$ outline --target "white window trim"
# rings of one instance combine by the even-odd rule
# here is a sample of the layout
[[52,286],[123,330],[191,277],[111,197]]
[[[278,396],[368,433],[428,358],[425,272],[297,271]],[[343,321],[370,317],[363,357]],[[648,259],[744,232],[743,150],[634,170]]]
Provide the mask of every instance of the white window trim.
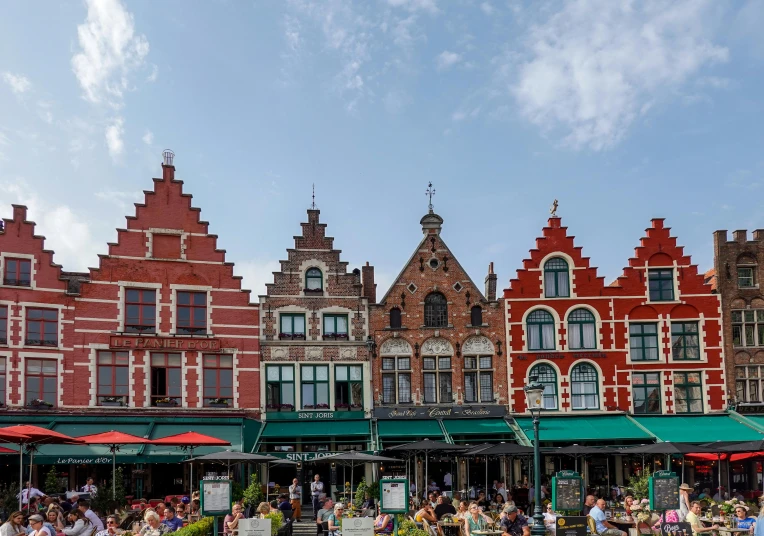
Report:
[[[26,360],[30,358],[33,359],[44,359],[55,360],[59,377],[59,383],[57,387],[57,408],[63,407],[64,374],[63,365],[63,359],[64,357],[62,353],[26,352],[18,352],[19,362],[19,371],[20,385],[19,389],[20,397],[20,407],[26,407]],[[7,367],[6,369],[6,379],[9,376]]]
[[155,334],[151,335],[168,335],[161,330],[161,312],[160,308],[162,291],[162,283],[139,282],[129,281],[118,281],[119,288],[118,305],[118,311],[119,323],[118,332],[124,333],[126,309],[125,305],[126,295],[126,288],[137,289],[146,289],[155,290],[155,305],[156,317]]
[[[575,290],[575,287],[572,275],[574,269],[576,269],[574,260],[566,253],[559,251],[548,254],[542,258],[539,264],[541,283],[541,299],[560,300],[575,298],[577,297]],[[557,257],[561,258],[567,262],[568,266],[568,274],[569,296],[565,297],[546,297],[545,278],[545,263],[551,259]]]
[[192,335],[186,334],[179,334],[177,326],[178,319],[177,308],[178,308],[177,295],[178,291],[199,292],[204,292],[206,295],[206,307],[207,313],[205,331],[206,335],[213,335],[212,326],[212,286],[198,286],[190,285],[170,284],[171,293],[170,297],[171,303],[171,327],[170,329],[171,333],[182,337]]
[[[0,288],[25,289],[31,289],[33,290],[37,288],[36,276],[37,274],[37,260],[34,254],[15,253],[5,251],[0,253]],[[3,284],[5,275],[5,263],[7,258],[30,260],[30,287],[21,287],[13,285],[7,285]],[[64,292],[64,289],[56,290],[60,292]]]

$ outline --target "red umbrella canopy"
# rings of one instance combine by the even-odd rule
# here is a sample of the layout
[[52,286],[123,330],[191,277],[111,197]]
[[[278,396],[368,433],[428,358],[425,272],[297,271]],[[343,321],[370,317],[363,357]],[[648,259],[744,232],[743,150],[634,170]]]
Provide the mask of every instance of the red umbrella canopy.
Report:
[[4,447],[0,447],[0,454],[18,454],[18,451]]
[[142,444],[151,443],[151,440],[145,438],[122,432],[112,430],[112,431],[77,437],[78,440],[86,444],[115,445]]
[[195,432],[188,432],[169,436],[151,441],[152,444],[160,445],[177,446],[197,447],[200,446],[231,446],[230,442],[206,435]]
[[17,444],[24,442],[31,441],[31,437],[27,435],[10,430],[7,428],[0,428],[0,441],[12,443]]
[[16,425],[0,429],[0,432],[14,432],[28,437],[28,440],[15,440],[10,442],[17,443],[53,444],[80,444],[79,440],[63,434],[44,428],[32,425]]

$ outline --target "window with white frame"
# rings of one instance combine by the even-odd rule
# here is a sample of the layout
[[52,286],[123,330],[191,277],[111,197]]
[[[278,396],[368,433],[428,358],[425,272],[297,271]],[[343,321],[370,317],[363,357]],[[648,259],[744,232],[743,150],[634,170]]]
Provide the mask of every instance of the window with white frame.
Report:
[[579,308],[571,312],[568,318],[568,339],[570,349],[597,349],[596,332],[596,320],[593,314],[588,310],[583,308]]
[[493,381],[492,356],[464,356],[464,398],[466,403],[487,403],[494,402]]
[[529,350],[554,350],[556,346],[555,341],[555,326],[553,317],[547,310],[535,310],[528,315],[526,322],[526,326],[528,346]]
[[382,359],[382,382],[383,386],[382,401],[383,404],[409,404],[412,402],[411,393],[411,357],[386,357]]
[[453,400],[452,387],[451,357],[423,357],[422,364],[423,371],[424,395],[423,403],[451,403]]
[[758,403],[762,402],[763,398],[762,384],[764,367],[757,365],[741,365],[735,367],[735,376],[736,398],[737,402]]
[[572,368],[571,373],[571,384],[572,392],[571,401],[573,410],[595,409],[599,409],[599,387],[598,374],[595,368],[591,364],[585,363],[579,363]]
[[732,332],[733,346],[738,347],[743,347],[764,346],[764,309],[747,309],[743,310],[731,310]]

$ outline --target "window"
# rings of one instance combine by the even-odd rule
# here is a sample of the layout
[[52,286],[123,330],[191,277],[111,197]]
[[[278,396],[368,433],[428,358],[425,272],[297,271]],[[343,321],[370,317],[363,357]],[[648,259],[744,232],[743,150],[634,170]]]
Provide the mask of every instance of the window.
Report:
[[537,382],[544,386],[543,399],[543,409],[552,410],[558,410],[558,404],[557,376],[554,368],[547,364],[541,363],[534,366],[529,373],[529,377],[537,376]]
[[6,357],[0,357],[0,403],[7,405],[6,394]]
[[317,268],[311,268],[306,271],[306,290],[311,291],[323,291],[323,278],[321,270]]
[[471,315],[471,326],[482,326],[483,322],[482,315],[482,308],[479,306],[473,306],[470,311]]
[[634,401],[634,414],[661,414],[661,390],[660,373],[656,372],[642,373],[633,372],[632,375],[632,390]]
[[673,376],[675,409],[676,413],[702,413],[703,409],[702,398],[702,393],[701,372],[675,372]]
[[409,404],[412,402],[411,395],[411,374],[410,357],[392,357],[390,358],[382,358],[383,404]]
[[444,295],[438,292],[434,292],[427,295],[425,299],[425,327],[446,327],[448,324],[448,320],[447,301]]
[[5,261],[5,267],[3,281],[3,285],[22,286],[31,286],[31,261],[22,259],[6,258]]
[[698,322],[671,322],[672,342],[672,355],[674,360],[699,360],[700,356],[698,326]]
[[177,333],[182,334],[202,334],[206,332],[207,320],[207,292],[194,292],[178,291],[176,296],[177,300]]
[[738,266],[737,270],[738,282],[738,288],[752,288],[756,286],[755,267],[747,266]]
[[402,326],[402,321],[401,310],[396,307],[390,310],[390,314],[389,327],[395,329],[400,329]]
[[648,271],[649,293],[649,299],[652,301],[674,301],[674,286],[673,269],[653,269]]
[[211,404],[225,404],[231,406],[233,405],[233,355],[205,354],[203,357],[203,390],[204,406],[208,406]]
[[735,366],[736,382],[736,398],[738,402],[743,402],[758,403],[762,401],[762,367],[754,365],[750,366]]
[[182,383],[181,378],[182,373],[181,362],[181,354],[173,353],[151,353],[151,406],[164,405],[180,405],[182,401],[181,386]]
[[294,369],[292,365],[270,365],[266,367],[266,399],[267,409],[278,409],[287,406],[283,409],[294,409],[295,400]]
[[28,308],[26,314],[27,318],[26,327],[26,345],[53,346],[58,346],[58,311],[53,309],[44,309]]
[[348,316],[344,314],[323,314],[323,325],[324,327],[323,340],[348,340]]
[[597,345],[596,340],[596,323],[594,315],[589,311],[585,309],[576,309],[568,316],[568,339],[570,349],[578,350],[579,349],[596,349]]
[[424,357],[422,367],[424,371],[424,403],[449,403],[453,402],[452,389],[451,357]]
[[125,309],[126,313],[124,331],[134,333],[155,333],[156,321],[156,290],[151,290],[137,289],[127,288],[125,295]]
[[494,402],[492,376],[492,356],[465,356],[464,361],[464,392],[465,402],[470,403],[476,403],[481,402],[485,403]]
[[545,297],[549,298],[558,297],[570,297],[569,286],[569,281],[568,264],[563,258],[555,257],[547,261],[544,265],[544,275]]
[[53,406],[57,406],[57,384],[59,380],[57,370],[57,361],[50,359],[26,359],[26,388],[25,393],[26,397],[25,402],[27,405],[31,403],[35,400],[40,400],[48,403]]
[[8,340],[7,336],[8,328],[8,306],[0,306],[0,344],[7,344]]
[[629,329],[631,361],[653,361],[659,359],[658,348],[658,330],[657,323],[629,323]]
[[306,336],[306,330],[305,313],[280,313],[280,328],[279,339],[294,340],[305,340]]
[[571,372],[572,398],[571,396],[572,407],[574,410],[599,409],[598,384],[598,375],[595,369],[592,365],[585,363],[581,363],[574,366]]
[[114,403],[119,403],[119,405],[127,405],[129,392],[129,356],[128,352],[97,351],[97,377],[98,381],[97,394],[97,403],[100,405]]
[[530,313],[527,319],[527,338],[529,350],[555,350],[554,320],[551,314],[544,310],[537,310]]
[[329,408],[329,370],[328,366],[303,366],[301,369],[301,396],[302,407],[307,409],[314,408]]
[[352,408],[363,408],[363,371],[362,366],[358,365],[347,366],[338,364],[335,368],[335,407],[343,407],[348,406]]
[[759,346],[764,345],[764,309],[747,309],[745,310],[733,310],[731,313],[733,346]]

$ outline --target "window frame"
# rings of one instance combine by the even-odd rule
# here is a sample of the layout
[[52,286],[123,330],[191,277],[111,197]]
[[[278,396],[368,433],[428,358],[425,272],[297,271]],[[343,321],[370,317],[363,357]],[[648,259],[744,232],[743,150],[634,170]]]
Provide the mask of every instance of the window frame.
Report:
[[[96,353],[96,405],[100,406],[104,405],[105,398],[121,398],[124,406],[129,405],[130,380],[129,375],[129,352],[125,351],[99,350]],[[110,379],[109,392],[103,392],[101,387],[106,385],[101,383],[101,371],[107,369]],[[117,383],[118,369],[124,369],[126,384],[122,385]],[[102,358],[109,357],[111,362],[102,364]],[[124,393],[119,393],[120,388],[124,388]],[[125,360],[121,364],[119,360]]]
[[[555,318],[550,312],[545,309],[535,309],[530,311],[525,321],[527,338],[526,342],[529,351],[542,351],[555,350],[557,346],[557,334]],[[552,325],[552,346],[548,348],[544,346],[544,325]],[[531,329],[538,329],[538,335],[539,347],[533,347],[531,344]],[[532,318],[537,312],[548,316],[548,320],[539,321]]]
[[[674,285],[674,267],[670,268],[653,268],[647,270],[648,294],[648,298],[650,302],[670,302],[676,300]],[[658,289],[652,289],[653,282],[658,283]],[[662,283],[669,282],[667,289]],[[670,296],[666,297],[666,293],[670,293]]]
[[[324,313],[322,316],[322,338],[325,340],[349,340],[350,325],[349,324],[349,315],[346,313]],[[345,333],[337,332],[338,319],[344,319],[346,328]],[[328,319],[334,326],[334,332],[327,332],[325,327]]]
[[[677,361],[702,361],[700,338],[701,338],[700,325],[699,321],[691,321],[680,320],[671,322],[671,330],[672,360]],[[682,340],[681,351],[681,357],[676,357],[675,337]],[[687,352],[691,349],[697,349],[697,357],[687,357]],[[687,337],[695,337],[696,345],[687,345]],[[686,331],[688,325],[695,325],[695,332],[690,331]],[[682,331],[675,333],[674,326],[682,326]]]
[[[452,356],[441,356],[431,355],[422,357],[422,404],[449,404],[454,402],[453,381]],[[427,393],[428,388],[426,384],[428,376],[434,380],[434,400],[430,400]],[[425,360],[433,360],[433,368],[425,369]],[[448,366],[440,366],[445,362],[442,360],[448,360]],[[444,387],[447,387],[446,392],[444,394]],[[444,383],[444,379],[447,379],[447,383]]]
[[[125,287],[124,302],[124,321],[123,332],[129,333],[152,334],[157,332],[157,305],[156,301],[157,289],[149,288],[129,287]],[[138,316],[135,323],[131,321],[128,311],[130,306],[138,307]],[[147,308],[153,308],[153,319],[148,323],[150,317],[146,314]],[[138,300],[134,302],[131,298],[132,292],[138,292]],[[154,296],[150,301],[146,299],[146,293],[150,293]]]
[[[328,409],[331,403],[330,380],[330,369],[328,364],[324,365],[318,364],[312,365],[300,365],[300,391],[301,409]],[[306,405],[307,396],[304,396],[304,388],[311,385],[313,389],[313,399],[315,403],[311,405]],[[326,385],[326,402],[318,402],[318,397],[319,385]],[[326,374],[326,380],[321,380],[317,379],[317,373],[318,369],[325,370]],[[312,379],[306,380],[306,370],[312,370]]]
[[[632,389],[633,411],[633,415],[661,415],[663,406],[662,401],[663,396],[661,378],[661,373],[653,371],[632,371]],[[657,389],[658,396],[657,403],[657,411],[649,411],[649,396],[651,388]],[[638,411],[637,398],[636,393],[643,390],[643,403],[644,411]],[[648,383],[647,377],[654,374],[658,381],[657,385]],[[635,379],[638,376],[642,377],[643,384],[637,384]]]
[[402,329],[402,310],[398,307],[392,307],[389,312],[389,328],[394,329]]
[[[761,376],[764,370],[759,364],[747,364],[745,365],[735,365],[735,394],[737,402],[752,403],[761,403],[763,400],[764,377]],[[756,391],[756,399],[752,399],[750,395],[752,385],[755,385]],[[750,369],[756,369],[756,376],[749,375]],[[740,388],[742,384],[743,395],[740,397]],[[744,371],[744,376],[739,374],[740,369]]]
[[[296,406],[295,371],[295,367],[291,364],[267,364],[266,369],[266,410],[280,409],[290,405],[293,410]],[[268,400],[269,396],[269,385],[278,385],[278,389],[279,399],[278,403],[274,402]],[[288,385],[292,385],[292,402],[284,402],[284,394],[283,385]],[[279,370],[279,380],[270,380],[268,377],[268,372],[271,368]],[[292,370],[292,380],[283,380],[283,371],[288,368]]]
[[[757,265],[744,264],[746,265],[737,265],[736,269],[737,275],[737,285],[739,289],[744,289],[757,288],[758,286],[756,277],[756,273]],[[741,270],[746,270],[750,271],[750,285],[742,285],[740,280],[744,277],[741,274]]]
[[[731,309],[730,323],[732,328],[732,343],[734,348],[749,348],[753,347],[764,346],[764,309]],[[753,314],[753,320],[746,320],[747,314]],[[749,328],[751,337],[748,336]]]
[[[567,260],[558,256],[547,259],[544,263],[543,271],[544,287],[544,298],[569,298],[571,295],[570,265]],[[560,294],[560,278],[564,275],[566,280],[567,294]],[[547,279],[547,274],[554,274],[554,287],[552,290]],[[550,263],[559,262],[564,263],[564,268],[561,266],[550,266]]]
[[[483,325],[483,308],[479,305],[475,305],[470,308],[470,325],[474,327],[478,327]],[[476,323],[475,320],[480,321]]]
[[[323,272],[320,268],[316,267],[311,267],[306,270],[305,275],[305,286],[304,291],[309,292],[323,292],[324,289]],[[318,281],[318,288],[310,288],[310,281]]]
[[[25,405],[29,405],[35,399],[43,400],[52,404],[52,407],[58,407],[58,391],[59,387],[58,376],[58,360],[50,358],[38,358],[25,358],[24,367],[24,387]],[[53,401],[46,399],[45,382],[45,378],[53,378],[54,382]],[[30,396],[29,381],[30,378],[38,378],[38,387],[37,396]],[[40,362],[40,374],[32,374],[29,372],[30,364]],[[45,374],[43,362],[52,363],[55,365],[55,372]]]
[[[467,355],[463,360],[464,402],[472,404],[489,403],[495,403],[493,388],[493,370],[492,366],[493,356],[489,355]],[[490,396],[486,399],[483,395],[483,385],[482,381],[484,377],[488,377],[490,384]],[[468,376],[473,378],[474,399],[468,398],[467,383]],[[487,367],[483,367],[482,359],[488,359],[489,363]],[[470,360],[474,360],[474,366],[469,366]]]
[[[27,307],[25,310],[25,346],[59,347],[59,310],[50,308],[40,307]],[[39,324],[39,333],[42,338],[38,339],[31,339],[30,336],[32,324]],[[52,323],[54,326],[55,340],[46,338],[46,327]],[[36,313],[41,311],[43,315],[40,319],[30,319],[30,313]],[[51,313],[55,316],[55,320],[45,318],[45,313]]]
[[[599,374],[595,366],[587,362],[578,362],[571,368],[570,377],[571,394],[570,397],[570,403],[572,411],[588,411],[600,409],[600,392],[599,387],[600,383]],[[577,383],[588,384],[592,384],[596,387],[594,393],[573,393],[574,387]],[[596,404],[592,407],[587,406],[583,407],[575,407],[574,400],[579,397],[585,401],[587,396],[591,396],[593,394],[595,397]],[[573,380],[575,373],[588,367],[594,375],[594,379],[578,380]]]
[[8,345],[8,311],[9,307],[6,305],[0,305],[0,345]]
[[[704,404],[703,395],[703,390],[702,371],[673,371],[672,375],[673,391],[673,406],[675,414],[699,414],[703,413]],[[686,393],[693,388],[698,388],[700,395],[696,398],[692,398],[688,397],[684,399],[686,402],[687,411],[679,411],[679,407],[678,403],[679,399],[678,395],[680,388],[687,390]],[[688,378],[690,374],[697,374],[699,379],[699,383],[689,383]],[[700,410],[696,411],[691,411],[691,404],[695,401],[700,401]],[[684,382],[678,382],[676,376],[683,376]]]
[[[3,286],[32,287],[32,259],[26,258],[14,257],[4,257],[3,262]],[[14,276],[13,278],[9,277],[11,270],[9,266],[10,262],[16,263],[12,272]],[[24,279],[23,276],[27,272],[28,279]],[[26,266],[27,270],[23,269]]]
[[[234,371],[233,354],[217,353],[206,353],[202,355],[202,393],[203,407],[210,407],[211,404],[217,403],[221,400],[226,400],[228,407],[233,407],[235,394],[234,389]],[[215,382],[214,386],[208,386],[207,381],[208,376],[207,372],[215,370]],[[224,372],[226,376],[230,373],[230,387],[222,385],[224,380]],[[214,395],[207,394],[209,389],[214,389]],[[224,360],[230,362],[230,365],[222,363]],[[209,366],[210,360],[214,360],[214,364]]]
[[[567,339],[569,350],[594,350],[598,348],[598,339],[597,318],[589,309],[582,307],[577,307],[568,314],[568,329]],[[585,346],[584,326],[591,325],[593,330],[593,346]],[[575,328],[578,332],[580,346],[573,347],[571,333]],[[590,315],[590,319],[584,320],[579,320],[572,317],[579,312],[583,312]]]
[[[654,322],[629,322],[629,352],[630,360],[634,362],[648,362],[659,361],[661,357],[660,335],[660,329],[658,321]],[[655,358],[648,358],[645,351],[655,348],[656,354]],[[645,343],[648,338],[655,338],[655,346],[646,346]],[[655,333],[645,333],[644,328],[648,326],[655,326]],[[638,339],[642,344],[637,347],[632,346],[632,339]],[[633,333],[631,328],[640,328],[640,333]]]
[[[382,382],[383,392],[382,405],[409,404],[413,404],[411,379],[412,377],[411,356],[387,356],[382,358]],[[407,399],[401,399],[401,378],[408,379],[408,395]],[[393,387],[392,391],[386,390],[385,383],[386,378],[393,381]],[[393,365],[392,368],[386,368],[386,360],[392,360]],[[405,368],[401,366],[401,360],[407,360],[408,364]],[[386,396],[391,392],[393,395],[392,400]]]
[[[430,328],[444,328],[449,326],[448,307],[448,301],[446,296],[442,292],[434,291],[427,294],[424,300],[424,326]],[[433,300],[438,300],[442,297],[442,302],[437,303]]]
[[[203,291],[176,290],[176,333],[180,334],[201,335],[207,334],[208,312],[207,308],[208,302],[208,293]],[[181,316],[181,310],[188,310],[188,321],[183,326]],[[200,325],[196,320],[196,311],[201,309],[203,321]],[[181,295],[189,295],[189,300],[188,304],[181,303]],[[195,298],[199,296],[203,297],[203,304],[200,305],[195,303]]]
[[[543,410],[551,411],[555,411],[559,410],[559,401],[558,376],[557,371],[550,363],[541,362],[533,365],[530,369],[528,375],[529,378],[536,376],[536,382],[544,386],[544,390],[542,397]],[[541,374],[536,370],[543,368],[548,370],[545,371],[552,374]],[[554,401],[553,407],[547,407],[546,404],[550,398]],[[553,393],[549,394],[546,387],[553,387]]]
[[6,398],[7,394],[6,390],[7,370],[8,356],[0,356],[0,403],[7,406],[7,402],[8,402]]
[[[306,340],[307,331],[306,314],[303,312],[279,312],[279,322],[278,326],[279,332],[279,340]],[[299,317],[303,319],[303,334],[295,333],[294,329],[294,320]],[[283,320],[288,318],[291,319],[291,327],[292,331],[290,333],[283,331]]]
[[[182,383],[183,367],[183,352],[149,352],[150,394],[150,405],[155,408],[159,400],[167,399],[176,406],[182,405],[183,399],[183,387]],[[159,391],[158,386],[155,389],[155,369],[158,371],[164,370],[164,384],[163,388],[164,394],[154,394],[155,390]],[[178,376],[177,395],[170,393],[173,389],[170,371],[177,371]],[[177,358],[177,365],[171,363],[171,357],[173,362]],[[154,364],[161,359],[162,363]]]
[[[335,407],[340,407],[340,404],[347,404],[349,408],[358,408],[363,409],[364,404],[363,365],[344,365],[335,365],[334,374],[334,397]],[[360,405],[352,403],[352,392],[355,385],[360,386]],[[360,369],[361,375],[361,380],[352,380],[350,372],[352,368]],[[343,385],[347,385],[348,401],[341,401],[340,389]],[[346,380],[340,380],[338,371],[344,368]]]

